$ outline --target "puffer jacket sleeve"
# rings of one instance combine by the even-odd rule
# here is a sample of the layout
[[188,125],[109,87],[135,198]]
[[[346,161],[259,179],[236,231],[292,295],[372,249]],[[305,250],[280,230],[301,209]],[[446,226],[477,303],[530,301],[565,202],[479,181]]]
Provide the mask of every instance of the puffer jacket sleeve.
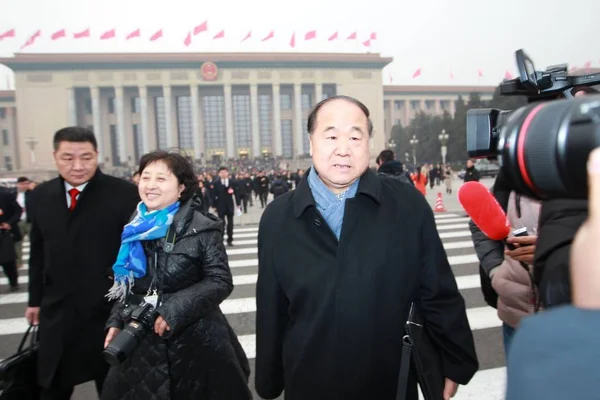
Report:
[[106,323],[105,328],[107,330],[112,327],[120,329],[123,329],[124,325],[123,311],[125,306],[125,303],[121,301],[116,301],[113,306],[109,317]]
[[202,269],[202,280],[184,289],[172,294],[157,310],[169,325],[170,331],[165,332],[164,338],[176,336],[186,328],[217,308],[231,293],[233,289],[233,283],[226,252],[220,232],[216,230],[199,233],[197,240],[202,257],[198,262],[198,268]]
[[489,239],[476,225],[472,220],[469,222],[469,226],[476,253],[482,267],[489,277],[489,275],[491,270],[504,262],[504,246],[503,242]]

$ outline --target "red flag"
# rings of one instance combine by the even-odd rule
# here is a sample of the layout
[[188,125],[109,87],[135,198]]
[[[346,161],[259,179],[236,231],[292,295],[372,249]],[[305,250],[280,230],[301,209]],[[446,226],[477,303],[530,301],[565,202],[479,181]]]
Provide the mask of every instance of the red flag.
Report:
[[309,40],[317,38],[316,37],[316,31],[312,30],[314,31],[310,31],[305,34],[305,40]]
[[377,40],[377,36],[376,32],[372,32],[370,36],[370,40]]
[[189,31],[184,41],[184,45],[187,47],[189,47],[191,45],[192,39],[192,35]]
[[66,37],[66,33],[65,29],[61,29],[63,30],[60,30],[51,35],[51,39],[54,40],[58,40],[58,39]]
[[72,36],[76,39],[85,38],[90,37],[90,30],[89,28],[81,32],[77,33],[76,33]]
[[251,31],[249,31],[247,35],[243,38],[241,42],[243,42],[251,38],[252,37],[251,35]]
[[513,77],[511,73],[507,70],[508,71],[505,71],[504,79],[509,80],[513,79]]
[[421,68],[419,68],[413,73],[412,78],[416,78],[420,76],[421,74]]
[[261,42],[264,42],[270,39],[274,38],[274,31],[271,31],[266,37],[261,40]]
[[479,77],[483,77],[483,73],[482,70],[478,70],[478,75]]
[[338,32],[336,32],[328,38],[328,41],[332,41],[338,39]]
[[107,31],[101,35],[100,39],[103,40],[112,39],[110,38],[115,38],[116,34],[115,28],[111,30]]
[[15,36],[15,29],[11,29],[1,34],[0,35],[0,40],[8,38],[14,38]]
[[588,71],[586,72],[589,72],[591,68],[591,63],[592,62],[588,61],[584,64],[584,68]]
[[142,36],[141,35],[140,29],[138,29],[132,32],[128,35],[127,34],[126,40],[129,40],[138,37]]
[[577,69],[577,67],[576,66],[572,66],[569,71],[570,73],[571,71],[571,73],[576,71]]
[[225,33],[223,29],[222,31],[221,31],[214,36],[213,39],[218,39],[223,38],[225,37]]
[[370,47],[371,45],[370,40],[371,39],[367,40],[362,43],[365,47]]
[[163,35],[163,30],[161,29],[155,33],[151,36],[150,41],[155,41],[162,37]]
[[41,32],[42,31],[38,30],[25,42],[21,48],[21,50],[22,50],[27,47],[33,45],[36,39],[41,36]]
[[290,47],[295,48],[295,32],[294,32],[291,37],[290,43]]
[[357,32],[353,32],[346,40],[353,40],[357,39]]
[[207,21],[206,21],[201,24],[195,27],[194,30],[194,35],[197,35],[208,30]]

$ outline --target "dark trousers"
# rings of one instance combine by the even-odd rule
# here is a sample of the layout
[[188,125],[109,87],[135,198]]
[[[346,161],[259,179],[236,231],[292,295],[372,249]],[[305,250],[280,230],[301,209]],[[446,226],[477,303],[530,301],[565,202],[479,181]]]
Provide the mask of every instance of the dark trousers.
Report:
[[248,205],[249,201],[251,198],[250,194],[243,194],[245,195],[240,195],[240,199],[242,204],[243,212],[246,213],[247,213]]
[[233,218],[234,216],[232,211],[228,211],[226,212],[220,211],[218,214],[219,218],[223,220],[224,221],[226,225],[227,237],[227,243],[230,244],[233,242]]
[[267,202],[268,192],[260,192],[259,195],[262,209],[263,208],[267,205]]
[[[49,388],[43,388],[40,395],[40,400],[70,400],[74,391],[73,387],[66,388],[54,385]],[[95,380],[96,389],[100,397],[102,388],[104,383],[105,377],[103,377]]]
[[18,275],[16,266],[16,262],[11,262],[5,263],[2,265],[5,275],[7,276],[9,283],[10,287],[16,287],[18,283]]

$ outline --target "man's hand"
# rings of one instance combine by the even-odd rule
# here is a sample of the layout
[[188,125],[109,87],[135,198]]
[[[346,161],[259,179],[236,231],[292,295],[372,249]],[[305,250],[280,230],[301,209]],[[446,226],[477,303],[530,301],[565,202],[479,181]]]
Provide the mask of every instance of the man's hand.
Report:
[[39,321],[40,307],[28,307],[26,308],[25,317],[30,325],[34,325],[34,326],[39,324]]
[[571,281],[573,292],[573,302],[574,306],[587,309],[600,309],[600,149],[595,149],[590,156],[587,167],[588,171],[589,205],[589,212],[587,220],[578,230],[571,248],[570,259]]
[[5,223],[0,224],[0,229],[9,230],[13,229],[12,228],[11,225],[5,222]]
[[121,330],[115,327],[110,327],[106,336],[104,344],[104,348],[106,348],[110,343],[117,335]]
[[444,392],[443,394],[444,400],[449,400],[456,395],[458,388],[458,384],[454,382],[448,378],[445,378]]
[[166,322],[162,316],[158,316],[157,320],[156,318],[154,329],[156,334],[161,337],[164,335],[165,331],[171,331],[171,329],[167,322]]
[[537,237],[536,235],[531,235],[529,236],[515,237],[511,237],[507,239],[507,243],[513,244],[516,248],[513,250],[506,250],[505,255],[510,257],[517,261],[522,262],[529,264],[533,264],[534,256],[536,247]]

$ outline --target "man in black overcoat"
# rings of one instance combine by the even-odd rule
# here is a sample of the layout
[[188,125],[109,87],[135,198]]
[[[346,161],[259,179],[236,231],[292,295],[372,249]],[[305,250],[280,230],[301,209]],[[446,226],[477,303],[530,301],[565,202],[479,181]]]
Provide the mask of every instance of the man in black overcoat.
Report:
[[239,190],[236,182],[230,177],[228,169],[225,167],[220,167],[218,171],[219,178],[214,184],[214,189],[212,190],[213,202],[213,206],[216,208],[218,216],[226,223],[227,239],[227,244],[232,247],[233,243],[233,237],[234,217],[235,209],[240,203]]
[[18,282],[17,261],[17,255],[15,251],[15,243],[21,241],[21,233],[18,224],[22,214],[22,209],[16,200],[15,196],[9,192],[0,192],[0,263],[9,281],[11,291],[17,291],[19,288]]
[[[344,96],[334,96],[316,105],[307,120],[313,165],[296,189],[273,200],[262,215],[258,235],[258,259],[256,352],[255,375],[257,393],[267,399],[277,398],[284,390],[286,400],[366,399],[393,400],[396,396],[401,361],[404,327],[411,302],[416,301],[427,323],[435,350],[440,354],[443,377],[443,398],[448,399],[455,394],[459,384],[467,384],[478,368],[472,333],[467,319],[465,303],[459,291],[437,230],[432,210],[423,196],[411,185],[396,179],[377,175],[369,169],[369,146],[373,129],[368,109],[358,100]],[[414,375],[408,381],[408,400],[416,400],[418,396]]]
[[26,317],[29,322],[40,326],[40,345],[38,359],[38,380],[43,389],[41,400],[69,400],[75,385],[94,379],[100,392],[108,367],[102,357],[105,327],[112,305],[105,297],[112,284],[112,270],[120,245],[120,236],[123,228],[133,213],[139,200],[137,188],[129,182],[103,174],[98,168],[97,143],[93,132],[84,128],[70,127],[59,130],[54,137],[54,155],[59,177],[41,184],[32,192],[29,212],[32,220],[30,237],[31,245],[29,267],[29,299]]

